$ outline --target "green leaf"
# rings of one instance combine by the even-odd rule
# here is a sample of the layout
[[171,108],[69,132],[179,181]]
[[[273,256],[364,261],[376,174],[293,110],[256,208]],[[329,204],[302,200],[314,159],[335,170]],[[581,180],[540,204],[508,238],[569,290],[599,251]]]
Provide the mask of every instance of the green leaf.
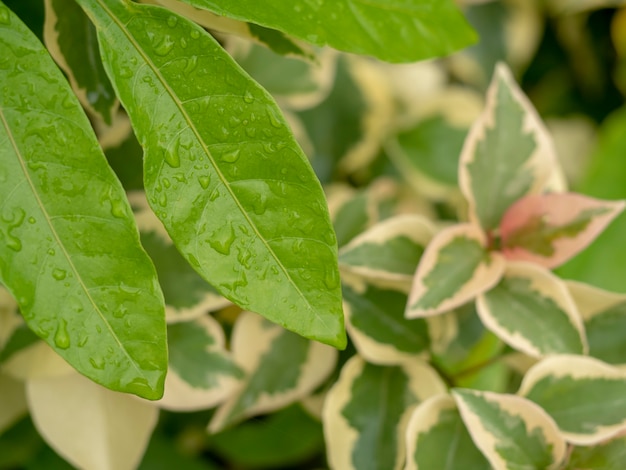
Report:
[[623,371],[593,358],[570,355],[560,355],[547,358],[530,369],[525,376],[518,393],[537,403],[555,420],[566,440],[571,443],[579,445],[593,445],[612,437],[626,429],[626,403],[624,399],[626,392],[626,377]]
[[566,284],[582,317],[589,345],[589,355],[610,364],[619,365],[626,364],[626,337],[624,333],[626,329],[626,295],[610,292],[581,283],[569,280]]
[[0,280],[16,298],[28,325],[82,374],[111,389],[134,393],[149,399],[160,399],[167,364],[163,299],[153,265],[139,244],[139,238],[124,191],[104,158],[88,121],[65,79],[41,45],[19,20],[0,3],[0,46],[7,52],[0,61],[0,81],[3,85],[0,101],[0,198],[3,202],[0,215]]
[[453,2],[446,0],[424,0],[418,1],[390,0],[376,0],[367,2],[360,0],[340,0],[319,2],[315,4],[300,0],[271,5],[250,0],[183,0],[188,4],[207,9],[221,15],[283,31],[288,34],[320,46],[326,45],[349,52],[370,55],[391,62],[410,62],[433,57],[447,55],[475,41],[475,34],[467,24]]
[[237,319],[231,340],[234,359],[246,371],[246,376],[215,413],[209,426],[210,432],[216,432],[249,417],[279,409],[307,396],[327,378],[334,368],[337,360],[337,351],[325,345],[307,340],[265,320],[261,317],[250,312],[245,312]]
[[480,296],[477,301],[478,312],[484,324],[504,341],[516,349],[535,357],[560,353],[585,354],[588,349],[587,342],[581,317],[566,287],[562,281],[544,268],[523,262],[508,262],[503,278],[498,285]]
[[397,291],[368,287],[361,291],[355,290],[346,284],[343,290],[348,330],[358,352],[369,362],[377,364],[397,364],[427,352],[429,344],[428,325],[424,319],[407,320],[404,316],[407,296]]
[[475,226],[470,224],[459,224],[443,230],[436,235],[428,246],[418,266],[407,306],[406,315],[409,318],[434,315],[450,310],[465,303],[497,283],[501,276],[504,268],[504,260],[499,253],[487,251],[484,234]]
[[457,469],[472,470],[488,470],[492,468],[473,442],[463,422],[453,399],[448,395],[438,395],[427,400],[418,406],[413,413],[409,422],[406,435],[407,441],[407,463],[404,470],[453,470]]
[[454,389],[453,394],[462,418],[474,442],[494,468],[511,470],[534,469],[556,469],[565,458],[566,444],[552,418],[539,407],[530,401],[518,396],[477,391],[468,389]]
[[344,469],[377,469],[381,468],[399,470],[404,462],[405,442],[404,435],[408,419],[415,406],[430,397],[445,392],[445,386],[437,374],[425,363],[419,360],[413,360],[401,366],[383,367],[365,363],[359,356],[354,356],[344,365],[340,377],[328,394],[324,406],[323,421],[328,460],[331,468]]
[[591,447],[575,447],[571,454],[566,470],[575,470],[579,469],[592,470],[622,470],[626,459],[626,438],[622,437],[608,442],[604,444]]
[[166,409],[178,411],[191,411],[211,408],[223,401],[233,392],[237,382],[244,378],[244,372],[234,361],[224,347],[225,339],[221,326],[211,317],[206,315],[191,321],[175,323],[168,325],[169,368],[163,398],[157,402],[158,406]]
[[387,219],[377,224],[354,239],[340,250],[339,255],[340,269],[357,275],[376,285],[381,283],[391,287],[406,288],[410,286],[414,273],[426,246],[434,234],[435,230],[431,223],[422,216],[412,215],[403,215]]
[[49,52],[67,75],[74,91],[84,107],[104,121],[108,125],[112,124],[119,102],[102,65],[96,37],[96,31],[94,27],[77,3],[72,0],[45,0],[46,12],[46,18],[44,26],[44,36],[46,45]]
[[550,137],[533,107],[518,87],[506,66],[498,65],[488,91],[486,108],[468,134],[460,159],[459,174],[460,186],[470,205],[470,220],[478,223],[487,232],[497,228],[504,213],[514,202],[526,195],[540,192],[548,185],[558,188],[562,186],[559,180],[560,172]]
[[180,251],[196,270],[226,297],[243,308],[252,310],[297,333],[342,348],[346,345],[336,253],[336,243],[319,183],[271,97],[242,71],[212,37],[197,25],[164,9],[120,1],[80,0],[81,4],[95,23],[106,69],[144,149],[144,180],[148,200]]

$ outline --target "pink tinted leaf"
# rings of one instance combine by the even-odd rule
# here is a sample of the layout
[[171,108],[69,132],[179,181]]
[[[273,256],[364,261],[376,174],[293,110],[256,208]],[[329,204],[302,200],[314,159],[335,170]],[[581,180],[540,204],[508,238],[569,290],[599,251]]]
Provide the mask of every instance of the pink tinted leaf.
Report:
[[624,208],[624,201],[604,201],[573,193],[530,195],[519,200],[510,207],[503,216],[500,227],[502,252],[507,259],[529,261],[551,269],[560,265],[589,245]]

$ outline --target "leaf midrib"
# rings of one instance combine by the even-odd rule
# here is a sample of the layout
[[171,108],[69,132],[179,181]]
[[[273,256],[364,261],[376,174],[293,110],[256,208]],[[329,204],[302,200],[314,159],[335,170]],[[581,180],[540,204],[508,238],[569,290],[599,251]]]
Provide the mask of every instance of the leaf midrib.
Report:
[[[219,179],[239,209],[239,211],[280,268],[295,290],[304,301],[307,307],[326,326],[326,322],[319,316],[306,297],[295,282],[281,261],[277,258],[275,253],[270,247],[265,239],[259,232],[256,225],[252,221],[231,189],[230,182],[226,179],[216,163],[211,153],[201,137],[196,127],[182,105],[182,101],[178,99],[175,92],[168,84],[156,66],[144,52],[143,48],[139,45],[128,31],[126,27],[108,7],[102,0],[96,0],[112,20],[118,27],[141,56],[152,71],[172,100],[211,163]],[[164,160],[160,162],[159,174],[164,164]]]

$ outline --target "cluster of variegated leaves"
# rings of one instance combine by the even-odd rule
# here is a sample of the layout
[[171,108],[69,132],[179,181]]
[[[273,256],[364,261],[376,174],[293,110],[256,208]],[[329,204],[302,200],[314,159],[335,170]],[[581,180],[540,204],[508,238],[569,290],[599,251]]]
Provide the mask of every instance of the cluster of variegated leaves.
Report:
[[[615,365],[625,364],[623,330],[610,331],[623,325],[625,297],[557,278],[550,271],[587,246],[624,207],[623,201],[601,201],[565,192],[563,178],[547,131],[503,64],[496,69],[484,109],[467,136],[458,162],[460,187],[467,202],[466,223],[437,225],[420,215],[391,216],[367,229],[340,250],[347,327],[359,355],[348,362],[326,401],[324,420],[330,461],[335,468],[365,468],[365,461],[394,462],[389,468],[401,468],[406,457],[406,468],[577,468],[583,462],[626,452],[623,437],[589,451],[582,447],[568,450],[567,444],[586,446],[602,443],[626,430],[626,411],[621,398],[626,391],[626,374]],[[390,151],[405,161],[412,146],[400,136]],[[511,367],[521,383],[516,394],[510,394]]]

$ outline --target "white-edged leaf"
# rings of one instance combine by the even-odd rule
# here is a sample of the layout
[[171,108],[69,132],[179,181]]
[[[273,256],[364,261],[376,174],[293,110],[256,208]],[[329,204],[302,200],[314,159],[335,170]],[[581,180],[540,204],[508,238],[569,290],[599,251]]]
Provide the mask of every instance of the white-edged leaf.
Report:
[[149,206],[145,194],[141,191],[133,191],[128,194],[128,198],[133,209],[143,245],[155,265],[165,300],[166,321],[169,323],[194,319],[204,315],[208,312],[222,309],[232,303],[222,296],[195,271],[177,250],[162,223],[157,217]]
[[435,229],[432,223],[423,216],[406,214],[393,217],[382,221],[356,237],[341,249],[339,253],[339,261],[340,269],[356,274],[374,284],[381,282],[406,288],[410,286],[414,273],[425,248],[435,233]]
[[497,228],[503,215],[509,206],[525,195],[538,193],[547,188],[562,189],[564,185],[551,139],[535,110],[516,84],[509,69],[502,63],[496,67],[493,79],[488,91],[485,110],[469,132],[462,151],[459,167],[459,184],[470,206],[469,218],[488,232]]
[[523,380],[518,394],[522,395],[538,404],[555,420],[566,440],[577,445],[593,445],[615,436],[626,429],[626,373],[595,358],[572,355],[557,355],[543,360],[529,370]]
[[406,433],[407,463],[403,470],[453,470],[457,469],[490,470],[489,464],[472,440],[461,418],[454,400],[450,395],[442,394],[430,398],[419,405],[413,412],[409,421]]
[[487,251],[485,235],[477,226],[470,224],[461,224],[444,229],[436,235],[427,247],[418,266],[407,305],[406,316],[410,318],[429,316],[445,312],[466,303],[498,282],[504,269],[504,259],[499,253]]
[[370,363],[384,365],[397,365],[416,357],[428,355],[429,335],[428,325],[425,319],[405,319],[404,314],[407,296],[395,290],[378,288],[371,286],[362,286],[352,285],[346,277],[343,288],[344,308],[348,333],[360,355]]
[[507,209],[500,223],[501,251],[507,259],[528,261],[551,269],[560,265],[588,246],[624,208],[624,201],[605,201],[573,193],[551,193],[530,195],[520,199]]
[[466,389],[455,389],[452,393],[464,422],[474,442],[495,469],[500,470],[544,469],[548,470],[558,468],[566,455],[566,443],[553,419],[543,410],[531,401],[519,396]]
[[411,413],[416,405],[432,396],[444,393],[446,389],[442,380],[430,366],[419,360],[410,361],[401,366],[385,367],[368,364],[356,354],[344,365],[339,379],[333,386],[327,395],[323,411],[323,421],[328,461],[331,468],[340,470],[371,468],[400,469],[404,463],[405,443],[404,435]]
[[2,371],[8,375],[19,380],[25,381],[33,379],[58,377],[70,375],[74,372],[73,368],[57,354],[51,348],[48,344],[42,341],[37,341],[18,351],[7,359],[2,365]]
[[240,315],[234,328],[231,340],[233,356],[236,362],[245,372],[246,376],[238,385],[227,400],[218,408],[209,425],[209,431],[214,433],[248,417],[280,409],[308,395],[327,378],[334,368],[338,355],[336,350],[320,343],[308,340],[271,323],[251,312],[245,312]]
[[210,316],[206,315],[195,320],[174,323],[168,326],[168,340],[169,366],[166,378],[163,398],[155,403],[161,408],[178,411],[193,411],[211,408],[228,398],[244,375],[243,371],[238,367],[225,347],[224,333],[219,323]]
[[626,294],[610,292],[584,283],[573,281],[566,281],[566,285],[576,305],[583,320],[589,345],[589,355],[610,364],[626,366],[626,316]]
[[27,413],[27,403],[25,393],[24,383],[15,379],[10,376],[0,372],[0,435],[18,419]]
[[516,349],[532,356],[539,357],[550,354],[584,354],[589,350],[582,319],[563,281],[546,269],[527,262],[507,262],[505,273],[500,282],[490,290],[480,295],[477,300],[477,310],[484,324],[504,341]]
[[27,393],[29,407],[33,421],[40,434],[53,449],[76,467],[94,470],[132,470],[138,465],[145,450],[158,417],[158,409],[151,403],[126,394],[110,391],[74,372],[66,376],[31,379],[27,381]]

